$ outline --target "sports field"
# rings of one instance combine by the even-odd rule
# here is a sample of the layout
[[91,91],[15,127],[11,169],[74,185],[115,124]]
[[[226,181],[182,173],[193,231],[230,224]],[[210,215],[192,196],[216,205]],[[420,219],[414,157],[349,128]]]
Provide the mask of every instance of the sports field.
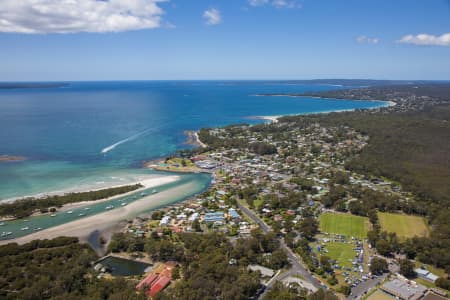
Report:
[[320,229],[322,232],[338,234],[344,235],[348,237],[365,238],[367,234],[368,220],[367,218],[348,214],[326,213],[319,216],[320,225]]
[[382,230],[389,232],[395,232],[399,238],[407,238],[415,236],[428,236],[429,232],[428,228],[425,222],[424,218],[416,216],[406,215],[402,214],[386,213],[379,212],[378,215],[380,223]]
[[394,300],[395,298],[379,290],[377,290],[377,291],[367,298],[367,300]]
[[351,261],[354,259],[356,252],[352,249],[356,246],[355,245],[350,243],[337,243],[331,242],[326,244],[326,248],[328,251],[328,253],[324,254],[332,259],[337,261],[340,266],[352,268],[352,263]]

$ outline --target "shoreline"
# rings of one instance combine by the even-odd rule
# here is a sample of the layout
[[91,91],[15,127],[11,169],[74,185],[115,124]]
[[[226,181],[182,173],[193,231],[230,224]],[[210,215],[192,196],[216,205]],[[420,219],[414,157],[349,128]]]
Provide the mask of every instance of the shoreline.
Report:
[[[317,96],[298,94],[255,94],[251,96],[260,97],[282,97],[303,98],[321,99],[332,100],[354,101],[376,102],[381,102],[388,103],[388,105],[382,107],[388,107],[396,105],[397,103],[393,101],[382,100],[370,99],[359,99],[337,98],[327,97],[321,96]],[[372,108],[365,108],[368,109],[374,109]],[[339,112],[339,110],[337,111],[333,111],[335,112]]]
[[198,131],[191,130],[188,130],[184,131],[184,133],[188,138],[185,144],[191,145],[204,148],[207,148],[207,145],[202,142],[199,138],[198,133]]
[[[62,196],[68,194],[75,193],[92,192],[99,191],[105,189],[109,189],[122,187],[137,184],[141,184],[145,187],[144,182],[148,180],[153,180],[154,178],[158,178],[163,177],[169,175],[145,175],[145,178],[122,184],[116,184],[110,183],[113,185],[108,185],[107,183],[103,183],[104,185],[100,187],[86,186],[86,188],[82,187],[76,188],[68,188],[65,190],[61,190],[35,194],[9,198],[4,199],[0,199],[0,204],[5,204],[14,202],[22,199],[33,198],[36,200],[43,199],[50,196]],[[100,201],[99,199],[95,201]]]
[[[124,207],[110,211],[104,212],[85,218],[58,225],[47,229],[14,239],[0,241],[0,245],[12,242],[25,243],[34,239],[52,238],[65,235],[78,237],[81,242],[89,242],[89,237],[93,232],[98,231],[103,237],[110,237],[112,233],[117,231],[119,227],[123,227],[123,221],[137,216],[145,214],[147,210],[155,208],[167,207],[179,203],[165,203],[160,197],[169,193],[165,192],[181,189],[190,183],[186,183],[166,191],[160,194],[148,196],[138,200]],[[141,182],[137,181],[135,183],[142,183],[144,187],[127,193],[95,201],[86,201],[67,204],[60,208],[61,211],[78,208],[95,202],[99,203],[103,202],[132,193],[134,193],[156,186],[153,181],[163,178],[173,178],[169,182],[177,181],[175,180],[180,177],[167,175],[161,177],[148,179]],[[255,116],[250,118],[265,120],[274,123],[278,122],[278,118],[295,115],[306,115],[348,111],[353,111],[357,109],[345,109],[341,110],[335,110],[315,112],[300,113],[274,116]],[[208,147],[199,138],[197,131],[184,131],[193,142],[203,147]],[[382,106],[365,109],[376,109],[396,105],[391,101],[366,100],[385,104]],[[151,197],[161,201],[152,202],[150,206],[144,201]],[[50,193],[41,196],[46,197]],[[189,197],[183,200],[188,201]]]
[[62,224],[24,236],[13,239],[4,240],[0,241],[0,245],[4,245],[10,243],[24,244],[33,240],[40,239],[50,239],[62,236],[67,236],[78,237],[82,243],[90,243],[89,238],[94,232],[98,232],[101,237],[108,238],[115,232],[123,228],[124,222],[131,218],[146,214],[150,210],[158,208],[162,206],[169,206],[179,202],[170,203],[166,203],[168,198],[175,197],[189,193],[193,183],[188,182],[161,192],[157,194],[150,195],[135,201],[126,206],[96,214],[85,218]]
[[0,163],[15,162],[20,162],[26,160],[27,158],[23,156],[7,155],[0,155]]
[[[264,120],[268,123],[278,123],[280,118],[288,116],[299,116],[306,115],[325,114],[345,112],[351,112],[356,110],[356,108],[351,109],[331,110],[325,111],[311,112],[299,113],[279,115],[269,116],[252,116],[248,118],[258,120]],[[377,102],[381,102],[386,104],[378,107],[366,108],[362,108],[366,110],[371,110],[395,106],[398,104],[394,101],[374,100],[359,100],[359,101]],[[280,97],[282,96],[297,97],[303,97],[323,99],[338,100],[347,100],[358,101],[358,100],[348,99],[340,99],[321,97],[315,97],[305,96],[297,95],[299,96],[291,95],[254,95],[257,96]]]
[[[92,204],[96,204],[105,202],[113,200],[117,198],[125,197],[132,194],[140,192],[149,188],[155,187],[163,185],[174,182],[180,179],[180,177],[175,175],[169,175],[165,176],[161,176],[144,180],[144,181],[133,183],[136,184],[141,184],[142,187],[132,191],[126,193],[115,195],[110,197],[92,201],[84,201],[69,203],[65,204],[60,207],[58,207],[57,212],[65,212],[69,210],[75,209],[86,206]],[[52,212],[43,213],[35,212],[26,218],[40,216],[52,214]],[[19,220],[18,218],[8,217],[0,217],[0,221],[10,221]],[[121,187],[120,185],[116,187]],[[38,201],[40,199],[35,199]]]
[[180,179],[180,177],[175,175],[169,176],[163,176],[155,178],[145,180],[144,182],[138,182],[134,184],[139,184],[143,185],[143,187],[126,193],[113,196],[106,198],[93,201],[84,201],[71,203],[64,205],[59,210],[63,212],[65,211],[82,207],[86,205],[93,204],[101,203],[116,199],[117,198],[124,197],[136,193],[138,193],[149,188],[151,188],[163,185],[174,182]]

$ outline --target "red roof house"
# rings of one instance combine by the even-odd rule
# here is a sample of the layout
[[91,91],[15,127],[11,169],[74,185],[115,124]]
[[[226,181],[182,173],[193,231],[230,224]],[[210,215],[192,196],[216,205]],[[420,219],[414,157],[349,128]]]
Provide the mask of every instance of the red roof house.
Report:
[[146,287],[150,287],[154,281],[155,282],[158,278],[158,274],[150,274],[139,283],[136,287],[137,290],[140,290]]
[[153,297],[167,286],[170,282],[170,278],[169,278],[165,276],[161,276],[155,283],[153,283],[150,289],[147,293],[148,296]]

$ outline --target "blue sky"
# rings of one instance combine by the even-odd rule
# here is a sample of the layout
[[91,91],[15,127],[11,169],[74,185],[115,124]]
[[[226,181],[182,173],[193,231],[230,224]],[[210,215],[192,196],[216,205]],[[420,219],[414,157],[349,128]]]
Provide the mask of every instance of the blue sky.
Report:
[[298,79],[331,78],[417,79],[435,79],[450,80],[450,1],[446,0],[226,0],[219,1],[187,0],[162,1],[158,0],[76,0],[69,5],[67,0],[2,0],[0,11],[0,81],[57,80],[141,80],[164,79]]

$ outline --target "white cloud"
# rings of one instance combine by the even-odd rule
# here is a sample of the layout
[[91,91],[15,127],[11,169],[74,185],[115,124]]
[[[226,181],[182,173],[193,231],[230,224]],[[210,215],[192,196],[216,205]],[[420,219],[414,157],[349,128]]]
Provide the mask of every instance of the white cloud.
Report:
[[116,32],[156,28],[161,26],[161,17],[164,13],[158,4],[166,0],[2,0],[0,7],[0,32],[5,32],[26,33],[30,34],[37,33],[65,33],[88,32]]
[[252,6],[260,6],[265,5],[269,3],[269,0],[248,0],[248,3]]
[[212,8],[207,10],[203,13],[203,18],[204,18],[207,25],[216,25],[221,23],[222,22],[222,18],[219,10],[215,9],[216,8]]
[[357,42],[360,43],[377,44],[379,42],[379,38],[372,38],[362,35],[363,36],[358,36],[356,39]]
[[299,5],[296,0],[248,0],[249,5],[252,6],[256,7],[260,6],[269,5],[273,6],[277,8],[301,8],[301,7],[300,3]]
[[428,34],[408,35],[407,35],[403,37],[399,40],[397,42],[401,43],[419,45],[424,45],[445,46],[450,46],[450,33],[446,33],[439,36],[432,35]]

